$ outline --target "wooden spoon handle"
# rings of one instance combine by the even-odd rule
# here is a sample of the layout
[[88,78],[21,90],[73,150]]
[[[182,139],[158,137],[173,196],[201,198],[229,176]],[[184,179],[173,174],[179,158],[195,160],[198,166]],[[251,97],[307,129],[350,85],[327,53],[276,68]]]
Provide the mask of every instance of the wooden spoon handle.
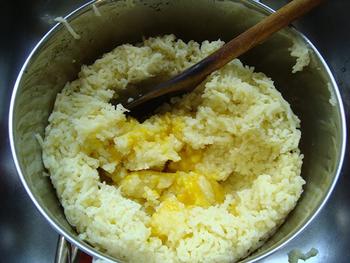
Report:
[[[220,49],[215,52],[202,61],[207,65],[205,71],[201,72],[205,75],[207,75],[223,66],[233,59],[236,58],[257,45],[260,44],[267,39],[274,33],[288,25],[293,21],[300,17],[321,3],[324,0],[294,0],[277,11],[264,19],[226,44]],[[205,60],[207,60],[211,63],[206,63]]]
[[324,0],[294,0],[280,9],[276,12],[265,18],[260,22],[238,36],[226,44],[221,48],[212,54],[173,78],[154,87],[154,89],[141,96],[130,103],[126,103],[126,107],[129,109],[133,108],[145,102],[164,95],[174,95],[191,91],[210,74],[255,46],[261,43],[274,33],[286,26],[296,19],[300,17],[321,3]]
[[324,0],[294,0],[280,9],[276,12],[268,16],[258,23],[226,44],[220,49],[206,58],[212,62],[206,69],[204,74],[209,74],[223,66],[233,59],[236,58],[255,46],[261,43],[274,33],[278,31],[306,13],[321,3]]

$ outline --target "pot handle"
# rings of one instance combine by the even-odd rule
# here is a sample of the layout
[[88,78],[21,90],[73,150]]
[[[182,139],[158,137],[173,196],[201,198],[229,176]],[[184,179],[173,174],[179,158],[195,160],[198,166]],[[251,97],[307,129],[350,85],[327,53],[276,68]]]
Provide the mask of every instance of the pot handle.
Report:
[[56,253],[55,258],[55,263],[77,263],[77,261],[79,257],[80,252],[78,248],[72,245],[62,236],[60,236],[58,240]]

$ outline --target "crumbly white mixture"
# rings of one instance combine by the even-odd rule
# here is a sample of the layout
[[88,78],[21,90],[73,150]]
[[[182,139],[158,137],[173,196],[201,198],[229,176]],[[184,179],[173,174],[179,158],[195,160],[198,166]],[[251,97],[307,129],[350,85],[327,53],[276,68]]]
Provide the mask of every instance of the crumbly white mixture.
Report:
[[77,80],[67,84],[57,97],[54,109],[50,117],[43,144],[43,159],[69,222],[80,233],[80,237],[106,253],[130,262],[233,262],[245,256],[258,247],[272,234],[294,207],[301,194],[304,181],[300,175],[302,160],[298,145],[300,139],[299,120],[292,112],[289,105],[275,88],[272,80],[235,60],[212,74],[191,93],[173,100],[171,105],[165,105],[160,112],[142,123],[125,115],[125,109],[120,105],[115,107],[109,102],[114,94],[128,85],[155,76],[177,74],[222,46],[223,42],[219,41],[198,43],[193,41],[186,43],[170,35],[145,40],[141,46],[123,45],[106,54],[90,66],[83,66]]

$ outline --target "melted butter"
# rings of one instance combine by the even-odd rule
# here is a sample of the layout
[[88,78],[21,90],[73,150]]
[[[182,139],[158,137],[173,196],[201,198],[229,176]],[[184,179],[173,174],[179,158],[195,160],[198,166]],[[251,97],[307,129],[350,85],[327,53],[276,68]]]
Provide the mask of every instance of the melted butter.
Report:
[[160,148],[163,152],[167,152],[166,147],[172,147],[169,143],[174,137],[181,141],[183,136],[184,122],[182,118],[167,113],[153,117],[142,123],[130,118],[126,125],[122,128],[121,132],[124,142],[127,146],[127,149],[131,149],[129,154],[122,156],[118,151],[117,146],[112,143],[105,149],[109,152],[110,160],[119,163],[114,173],[104,173],[111,178],[114,184],[118,185],[121,192],[124,196],[137,202],[143,205],[144,209],[151,217],[150,225],[153,236],[157,236],[164,242],[171,242],[187,234],[182,232],[181,228],[185,223],[185,215],[187,210],[194,206],[207,207],[224,202],[225,190],[217,181],[211,178],[216,178],[211,174],[204,174],[196,170],[196,165],[202,161],[203,150],[195,150],[187,145],[181,147],[177,153],[180,157],[179,161],[170,161],[161,166],[147,170],[133,171],[129,171],[123,166],[133,152],[141,148],[142,143],[147,142],[158,142]]
[[171,116],[170,113],[165,113],[165,114],[149,119],[148,122],[140,123],[136,120],[132,118],[129,118],[127,124],[123,128],[122,132],[122,136],[127,142],[129,148],[132,149],[139,148],[145,142],[155,142],[159,143],[160,147],[166,152],[170,146],[169,141],[173,135],[177,138],[182,138],[182,131],[184,127],[184,122],[181,117],[175,116]]
[[182,215],[184,208],[183,204],[182,204],[176,200],[168,199],[161,204],[157,210],[152,216],[150,225],[151,227],[152,235],[160,238],[163,242],[163,243],[169,240],[169,236],[172,239],[179,239],[183,236],[183,232],[180,227],[184,225],[185,218]]
[[209,179],[202,175],[192,172],[188,173],[182,172],[178,172],[177,175],[178,175],[175,182],[169,190],[169,191],[175,195],[178,200],[187,206],[196,206],[207,207],[222,202],[224,198],[223,194],[223,190],[219,184],[214,180]]
[[[167,173],[155,171],[146,170],[144,171],[130,172],[126,177],[121,180],[119,185],[122,193],[129,198],[138,199],[142,198],[147,200],[151,198],[150,196],[152,193],[159,198],[163,191],[172,185],[175,179],[175,175],[171,173]],[[151,191],[147,190],[150,189]]]
[[158,200],[162,202],[166,201],[170,196],[175,196],[177,200],[187,206],[199,206],[206,207],[223,202],[224,196],[224,191],[220,184],[214,180],[193,172],[188,173],[184,172],[169,173],[154,171],[140,171],[136,172],[131,172],[119,182],[120,188],[123,195],[133,199],[144,199],[144,202]]
[[181,171],[189,172],[191,171],[195,171],[196,169],[196,164],[198,164],[202,159],[202,150],[195,150],[190,147],[186,146],[179,153],[181,160],[177,162],[171,162],[168,166],[168,170],[172,172]]

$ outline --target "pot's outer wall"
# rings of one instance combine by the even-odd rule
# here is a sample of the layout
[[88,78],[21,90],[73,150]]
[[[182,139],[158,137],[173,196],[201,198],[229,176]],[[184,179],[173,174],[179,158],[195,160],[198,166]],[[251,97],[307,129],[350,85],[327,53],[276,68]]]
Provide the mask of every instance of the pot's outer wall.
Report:
[[[0,234],[3,238],[0,242],[1,255],[5,255],[4,262],[50,262],[53,255],[57,235],[49,228],[43,219],[36,211],[21,187],[12,163],[7,141],[3,140],[1,143],[0,170],[2,174],[0,195],[3,202],[1,214]],[[6,136],[7,110],[12,86],[17,73],[26,56],[35,43],[49,27],[50,18],[49,14],[53,17],[64,14],[80,5],[79,1],[71,1],[69,5],[55,1],[34,1],[20,5],[14,1],[6,4],[11,11],[6,13],[4,18],[6,33],[1,34],[2,42],[0,67],[5,69],[0,71],[1,77],[0,81],[1,119],[1,129]],[[286,248],[275,255],[268,258],[265,262],[271,262],[286,259],[286,252],[295,247],[306,249],[313,246],[320,250],[320,254],[315,262],[344,262],[348,258],[346,246],[349,242],[349,229],[350,207],[346,200],[350,200],[347,189],[350,185],[349,181],[343,176],[330,203],[326,207],[316,221],[298,238]],[[350,7],[350,3],[343,1],[333,1],[321,8],[309,17],[305,18],[297,25],[318,46],[330,64],[338,80],[346,106],[349,106],[349,79],[346,75],[348,54],[350,50],[349,40],[340,30],[350,29],[350,23],[346,21],[346,16],[341,16],[341,11]],[[41,112],[34,112],[27,118],[35,119]],[[23,114],[30,114],[30,108],[22,108]],[[30,92],[33,100],[41,94]],[[60,80],[51,76],[50,79],[54,84]],[[339,16],[329,16],[333,9]],[[28,165],[37,162],[34,160],[26,160]],[[33,170],[37,169],[37,165],[33,165]],[[39,183],[35,183],[36,187],[41,187]],[[263,62],[258,67],[264,68]],[[108,50],[110,47],[100,47]],[[42,99],[36,101],[42,104]],[[271,75],[278,74],[271,71]],[[311,132],[308,138],[312,139]],[[344,171],[348,168],[346,163]],[[247,62],[251,59],[247,56]],[[29,153],[33,149],[27,149]],[[319,110],[325,108],[320,106]],[[332,152],[330,148],[327,153]],[[204,36],[197,36],[198,39]],[[298,107],[294,110],[298,112]],[[38,132],[43,132],[39,128]]]

